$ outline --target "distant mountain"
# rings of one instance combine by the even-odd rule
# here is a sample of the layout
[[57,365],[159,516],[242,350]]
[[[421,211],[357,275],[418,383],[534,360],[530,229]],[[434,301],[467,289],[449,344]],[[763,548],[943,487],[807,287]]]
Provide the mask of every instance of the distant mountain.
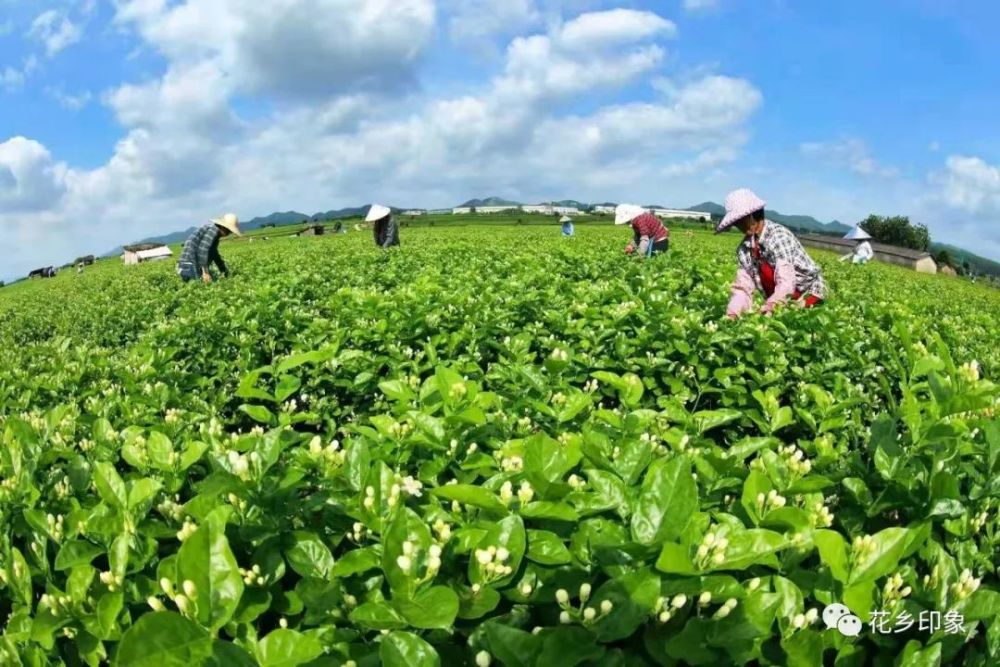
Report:
[[576,208],[581,210],[590,209],[592,205],[575,200],[563,200],[559,201],[548,202],[554,206],[567,207],[571,207]]
[[[821,222],[810,216],[804,215],[787,215],[768,209],[767,214],[768,218],[787,227],[800,231],[806,231],[827,234],[845,234],[852,228],[838,221],[832,221],[828,223]],[[707,212],[715,218],[721,219],[725,213],[725,207],[714,202],[704,202],[685,210]]]
[[464,203],[458,206],[464,208],[471,207],[498,206],[521,206],[521,203],[497,197],[489,197],[484,199],[472,199]]
[[710,213],[713,217],[717,217],[721,218],[725,213],[725,208],[722,206],[713,202],[705,202],[688,208],[685,210]]
[[240,222],[240,228],[246,230],[251,230],[260,228],[266,226],[279,226],[293,224],[300,224],[311,219],[309,215],[293,211],[273,213],[267,216],[254,218],[248,221]]
[[356,207],[350,207],[337,210],[333,210],[325,212],[319,212],[310,217],[310,220],[314,222],[320,222],[328,220],[335,220],[353,217],[359,217],[365,215],[370,207],[370,205]]
[[933,253],[937,253],[943,250],[948,252],[952,258],[953,264],[957,267],[963,266],[965,262],[968,262],[970,268],[975,275],[984,274],[1000,277],[1000,263],[974,254],[970,252],[951,245],[940,243],[931,243],[930,250]]

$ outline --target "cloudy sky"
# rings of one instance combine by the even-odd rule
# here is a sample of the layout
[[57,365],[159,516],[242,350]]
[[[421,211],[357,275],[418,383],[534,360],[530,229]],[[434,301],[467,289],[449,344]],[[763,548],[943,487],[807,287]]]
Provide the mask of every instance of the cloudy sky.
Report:
[[308,213],[378,200],[398,206],[447,207],[472,197],[498,195],[529,202],[558,198],[656,203],[678,207],[722,198],[732,187],[752,186],[777,210],[854,223],[868,213],[905,214],[929,225],[934,236],[1000,260],[1000,67],[1000,41],[994,38],[1000,7],[995,1],[872,0],[819,3],[788,0],[46,0],[0,0],[0,249],[0,279],[20,275],[37,265],[58,263],[149,235],[182,229],[230,209],[245,218],[291,208]]

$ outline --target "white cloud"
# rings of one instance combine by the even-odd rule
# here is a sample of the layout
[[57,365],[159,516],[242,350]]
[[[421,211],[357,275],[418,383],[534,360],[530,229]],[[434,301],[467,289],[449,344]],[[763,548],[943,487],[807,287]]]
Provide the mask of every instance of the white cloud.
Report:
[[16,68],[9,65],[0,70],[0,87],[8,91],[16,90],[22,87],[25,83],[30,75],[38,69],[38,59],[34,56],[28,56],[20,68]]
[[444,4],[451,12],[449,23],[449,33],[454,40],[464,43],[471,43],[496,37],[518,34],[540,23],[542,16],[534,0],[447,0]]
[[53,57],[66,48],[79,41],[83,33],[81,27],[73,23],[62,11],[50,9],[37,16],[32,23],[28,35],[44,45],[48,56]]
[[941,201],[951,207],[970,214],[1000,218],[1000,167],[989,164],[979,157],[954,155],[947,158],[944,171],[933,175],[931,180],[938,185]]
[[848,137],[839,140],[826,142],[808,142],[800,145],[801,153],[805,156],[840,166],[845,166],[855,173],[866,176],[892,177],[898,175],[898,170],[893,167],[883,165],[870,155],[867,145],[860,139]]
[[66,92],[62,88],[54,87],[46,88],[46,93],[64,108],[69,110],[76,111],[81,109],[89,104],[93,97],[91,92],[86,90],[74,95]]
[[18,136],[10,139],[0,144],[0,207],[17,211],[34,211],[50,208],[59,203],[65,189],[66,166],[54,162],[48,150],[41,143]]
[[168,5],[164,0],[118,0],[117,22],[134,27],[176,66],[206,62],[227,74],[234,89],[247,93],[313,98],[339,93],[347,89],[394,89],[412,83],[413,67],[434,33],[435,9],[433,0],[274,0],[262,4],[238,0],[192,0]]
[[719,4],[719,0],[683,0],[684,9],[691,11],[702,11],[716,8]]

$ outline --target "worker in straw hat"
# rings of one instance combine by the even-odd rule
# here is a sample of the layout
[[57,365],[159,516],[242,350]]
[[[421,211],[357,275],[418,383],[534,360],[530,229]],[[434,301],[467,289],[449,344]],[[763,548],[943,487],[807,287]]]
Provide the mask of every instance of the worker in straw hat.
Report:
[[858,225],[843,238],[856,241],[855,247],[852,253],[842,256],[839,261],[847,261],[849,258],[853,264],[858,264],[863,265],[874,258],[874,251],[869,241],[872,237],[863,229]]
[[572,237],[574,234],[574,228],[572,220],[568,215],[564,215],[560,220],[561,226],[561,232],[564,237]]
[[735,226],[746,236],[737,248],[738,271],[732,287],[727,316],[735,319],[752,307],[754,291],[761,291],[766,300],[760,312],[768,314],[779,304],[790,298],[807,307],[816,306],[826,297],[827,289],[818,265],[806,252],[800,242],[790,230],[765,218],[765,201],[748,189],[740,189],[730,193],[725,200],[725,216],[716,229],[717,234]]
[[398,225],[389,207],[373,203],[365,219],[366,223],[370,222],[373,223],[374,240],[377,246],[381,248],[388,248],[392,246],[397,246],[400,244],[398,231]]
[[630,224],[633,231],[633,240],[625,247],[625,253],[629,255],[636,254],[640,257],[649,257],[655,254],[668,251],[669,245],[669,231],[655,215],[639,206],[627,204],[623,204],[616,207],[615,221],[616,225]]
[[228,276],[228,269],[219,252],[218,248],[221,238],[231,235],[242,236],[239,227],[239,220],[235,214],[229,212],[220,218],[213,219],[207,224],[197,229],[185,242],[177,266],[177,273],[184,282],[199,279],[206,283],[212,282],[213,276],[209,269],[211,264],[215,264],[223,276]]

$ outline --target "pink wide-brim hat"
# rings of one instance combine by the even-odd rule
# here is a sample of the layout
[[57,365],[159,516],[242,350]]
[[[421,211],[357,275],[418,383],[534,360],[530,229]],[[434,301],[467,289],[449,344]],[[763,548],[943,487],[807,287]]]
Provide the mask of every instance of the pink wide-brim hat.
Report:
[[728,229],[744,217],[765,208],[766,202],[749,189],[744,188],[735,190],[727,195],[724,203],[726,212],[723,219],[716,228],[716,233],[720,233]]

